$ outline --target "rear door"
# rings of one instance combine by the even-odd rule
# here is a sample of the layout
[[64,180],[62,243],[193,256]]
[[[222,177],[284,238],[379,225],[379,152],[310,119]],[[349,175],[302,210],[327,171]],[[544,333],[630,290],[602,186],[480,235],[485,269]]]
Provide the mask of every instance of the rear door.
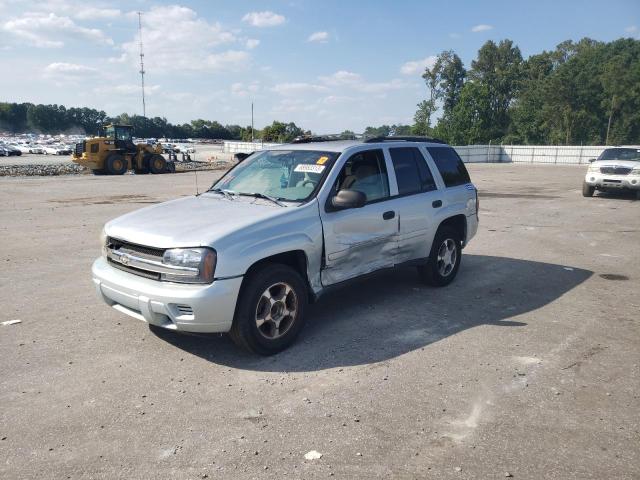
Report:
[[397,186],[397,198],[396,202],[399,215],[399,229],[397,263],[428,257],[434,235],[437,227],[435,211],[441,207],[442,201],[442,192],[438,190],[434,177],[420,149],[416,147],[392,147],[388,149]]
[[[321,275],[322,284],[326,286],[394,265],[397,248],[398,218],[391,195],[390,185],[386,161],[382,148],[355,152],[341,166],[337,165],[340,171],[332,186],[327,198],[319,205],[324,237],[324,265]],[[332,197],[341,189],[359,190],[367,195],[367,202],[364,207],[344,210],[335,210],[330,203]]]

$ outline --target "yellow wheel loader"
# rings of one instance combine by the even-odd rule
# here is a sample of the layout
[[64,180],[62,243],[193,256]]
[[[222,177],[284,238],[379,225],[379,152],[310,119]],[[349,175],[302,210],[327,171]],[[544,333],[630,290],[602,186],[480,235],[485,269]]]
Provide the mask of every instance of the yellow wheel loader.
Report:
[[74,162],[90,169],[95,175],[122,175],[128,170],[134,170],[136,174],[142,174],[151,173],[155,174],[175,172],[175,162],[169,162],[161,155],[162,147],[159,143],[155,147],[145,144],[134,144],[132,140],[133,127],[129,125],[107,125],[100,136],[88,139],[76,144],[71,158]]

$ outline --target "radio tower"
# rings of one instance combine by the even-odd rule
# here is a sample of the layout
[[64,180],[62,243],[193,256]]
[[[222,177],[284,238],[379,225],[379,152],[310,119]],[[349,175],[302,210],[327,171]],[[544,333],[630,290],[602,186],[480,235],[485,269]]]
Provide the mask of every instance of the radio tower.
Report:
[[145,91],[144,74],[145,76],[144,63],[143,43],[142,34],[142,29],[141,18],[142,12],[137,12],[139,19],[139,33],[140,65],[141,85],[142,97],[143,117],[147,118],[146,117]]

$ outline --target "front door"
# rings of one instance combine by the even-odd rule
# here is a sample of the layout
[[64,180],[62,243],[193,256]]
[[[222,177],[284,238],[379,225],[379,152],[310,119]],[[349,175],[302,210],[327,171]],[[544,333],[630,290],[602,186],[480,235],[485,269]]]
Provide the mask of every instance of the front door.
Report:
[[[390,199],[389,182],[384,154],[381,148],[355,153],[345,162],[331,191],[327,205],[320,205],[321,218],[323,226],[325,251],[325,264],[321,274],[321,281],[324,286],[336,283],[383,268],[394,266],[397,247],[398,215],[393,206],[394,200]],[[345,189],[362,191],[368,199],[364,207],[344,210],[331,209],[330,200],[338,191]]]

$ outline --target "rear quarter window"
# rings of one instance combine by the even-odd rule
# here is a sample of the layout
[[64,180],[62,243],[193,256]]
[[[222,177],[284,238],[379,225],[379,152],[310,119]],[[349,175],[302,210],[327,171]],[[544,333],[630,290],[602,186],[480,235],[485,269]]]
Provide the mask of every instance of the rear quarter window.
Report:
[[465,184],[470,182],[470,177],[463,162],[453,148],[449,147],[426,147],[432,157],[442,177],[446,187],[452,187]]

